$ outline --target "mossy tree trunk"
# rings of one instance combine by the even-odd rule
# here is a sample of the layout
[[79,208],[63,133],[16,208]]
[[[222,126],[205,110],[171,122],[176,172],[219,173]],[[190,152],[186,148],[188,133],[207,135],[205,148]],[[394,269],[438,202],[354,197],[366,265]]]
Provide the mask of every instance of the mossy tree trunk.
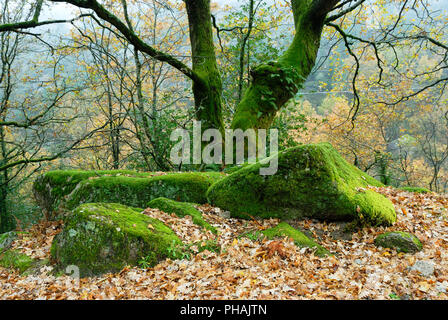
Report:
[[[0,233],[8,232],[14,229],[14,224],[10,215],[9,215],[7,203],[7,198],[10,191],[9,188],[9,170],[5,170],[0,173]],[[0,142],[1,140],[0,146],[1,150],[0,155],[0,165],[3,165],[7,156],[7,151],[5,141],[5,135],[4,128],[0,125]]]
[[189,23],[190,38],[193,62],[193,70],[202,81],[193,81],[193,92],[195,101],[196,115],[197,120],[202,121],[202,129],[214,128],[223,132],[224,128],[222,113],[222,82],[217,63],[214,44],[210,7],[210,0],[185,0]]
[[338,1],[334,0],[323,1],[309,0],[292,0],[291,5],[294,15],[295,35],[290,46],[277,61],[272,61],[252,69],[251,74],[251,82],[236,110],[231,126],[235,129],[263,128],[268,129],[271,125],[278,110],[290,99],[296,94],[310,73],[315,64],[325,19],[327,14]]

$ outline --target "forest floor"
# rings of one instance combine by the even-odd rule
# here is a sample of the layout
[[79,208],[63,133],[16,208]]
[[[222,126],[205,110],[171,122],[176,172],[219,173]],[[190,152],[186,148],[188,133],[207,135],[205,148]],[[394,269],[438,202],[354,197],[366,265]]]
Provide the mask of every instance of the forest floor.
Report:
[[[341,224],[320,222],[308,220],[293,222],[294,226],[312,233],[319,243],[335,254],[324,258],[315,256],[310,249],[297,247],[288,239],[266,241],[252,240],[241,235],[250,231],[260,230],[277,225],[278,220],[249,221],[226,218],[219,209],[205,205],[201,207],[206,220],[219,229],[219,236],[204,233],[192,221],[190,217],[178,218],[157,210],[147,209],[145,213],[165,221],[184,241],[198,241],[215,238],[222,247],[221,253],[205,251],[197,254],[189,260],[166,260],[151,268],[127,267],[118,273],[94,278],[82,278],[78,281],[67,275],[55,277],[50,266],[45,266],[32,275],[22,276],[17,272],[0,268],[0,299],[448,299],[448,195],[404,193],[392,188],[374,188],[379,192],[390,198],[396,207],[398,221],[393,227],[365,228],[353,234],[351,241],[340,234]],[[35,258],[48,258],[52,239],[60,230],[60,222],[37,224],[14,242],[13,247]],[[386,231],[406,231],[414,234],[423,242],[423,250],[415,254],[398,253],[394,250],[378,248],[374,245],[375,236]]]

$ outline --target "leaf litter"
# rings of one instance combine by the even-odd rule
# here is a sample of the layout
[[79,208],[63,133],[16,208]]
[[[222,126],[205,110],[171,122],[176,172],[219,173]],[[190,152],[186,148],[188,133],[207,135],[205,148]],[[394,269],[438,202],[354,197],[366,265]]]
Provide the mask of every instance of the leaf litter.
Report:
[[[164,260],[152,268],[126,267],[118,273],[89,278],[76,279],[67,275],[55,276],[51,265],[45,265],[30,275],[21,275],[16,271],[0,268],[0,299],[7,299],[331,299],[448,299],[448,195],[410,193],[390,188],[372,188],[388,197],[394,203],[398,219],[394,226],[365,228],[354,233],[350,240],[332,237],[340,228],[340,224],[307,220],[295,221],[293,225],[310,233],[323,246],[335,255],[317,257],[310,248],[299,248],[288,238],[251,240],[240,235],[276,226],[280,221],[276,219],[258,220],[241,220],[228,218],[228,213],[206,204],[197,208],[203,212],[204,219],[219,230],[218,236],[194,224],[190,216],[180,217],[155,209],[146,209],[144,213],[165,223],[185,242],[195,242],[214,240],[221,246],[221,252],[203,251],[192,256],[190,260]],[[42,222],[20,235],[12,247],[36,259],[49,259],[52,239],[61,229],[61,222]],[[387,231],[407,231],[415,234],[423,243],[423,251],[413,254],[398,253],[394,250],[374,246],[375,236]],[[418,266],[434,266],[425,273]]]

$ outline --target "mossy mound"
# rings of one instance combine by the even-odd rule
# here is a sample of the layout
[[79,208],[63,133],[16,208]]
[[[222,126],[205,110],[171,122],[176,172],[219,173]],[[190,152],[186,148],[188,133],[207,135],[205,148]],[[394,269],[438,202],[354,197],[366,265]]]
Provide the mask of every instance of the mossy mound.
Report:
[[294,228],[288,224],[284,222],[280,222],[276,227],[271,228],[261,231],[252,232],[241,235],[241,236],[246,237],[252,240],[262,240],[264,237],[270,240],[287,237],[293,239],[295,244],[296,245],[302,248],[305,247],[315,249],[315,254],[319,256],[324,256],[330,254],[328,250],[321,246],[313,240],[308,237],[302,232]]
[[51,171],[37,178],[34,184],[34,192],[37,202],[50,218],[57,216],[59,211],[70,210],[82,203],[97,202],[121,203],[127,205],[137,207],[144,207],[148,201],[161,196],[176,200],[202,203],[206,203],[206,192],[211,184],[224,177],[223,174],[213,172],[201,173],[192,172],[186,173],[170,173],[163,175],[157,175],[148,172],[142,173],[126,170],[98,171],[87,171],[69,170],[67,171]]
[[421,193],[426,194],[424,193],[428,193],[432,192],[428,189],[423,187],[400,187],[399,189],[404,191],[416,193]]
[[280,222],[276,227],[268,229],[262,231],[262,233],[266,238],[270,239],[274,239],[280,237],[288,237],[293,239],[295,244],[300,247],[308,247],[316,250],[315,251],[316,255],[321,256],[329,255],[329,251],[315,242],[315,241],[309,238],[303,233],[284,222]]
[[206,193],[209,187],[222,175],[215,173],[173,173],[147,178],[138,178],[123,176],[110,177],[108,176],[81,181],[72,193],[67,196],[67,208],[72,209],[82,203],[97,202],[119,203],[130,206],[137,207],[145,207],[149,201],[159,197],[164,197],[178,201],[198,203],[202,204],[207,202]]
[[27,255],[20,252],[16,250],[8,250],[0,254],[0,266],[6,268],[18,270],[21,274],[22,273],[31,268],[36,261]]
[[138,265],[139,260],[144,258],[148,265],[153,266],[159,261],[168,257],[172,257],[174,246],[183,246],[181,241],[172,230],[160,221],[149,217],[141,213],[142,210],[118,204],[108,203],[90,203],[79,206],[65,220],[63,231],[54,237],[51,249],[51,257],[60,270],[70,265],[74,265],[79,268],[81,276],[88,276],[119,271],[127,265]]
[[385,248],[390,248],[395,249],[399,252],[410,253],[414,253],[422,250],[422,245],[419,239],[415,235],[405,232],[396,231],[392,232],[387,232],[378,236],[375,240],[375,245]]
[[[373,191],[363,188],[369,186],[383,186],[380,182],[369,176],[343,159],[337,151],[328,143],[320,143],[301,146],[288,149],[262,161],[242,168],[211,186],[207,194],[210,203],[216,206],[229,211],[233,217],[248,218],[247,214],[264,218],[275,217],[285,219],[294,219],[306,217],[332,221],[352,221],[358,219],[373,225],[389,225],[395,222],[396,214],[392,203],[385,197]],[[268,176],[260,175],[260,168],[268,166],[272,157],[278,157],[278,170],[276,174]]]
[[182,218],[187,215],[192,217],[193,223],[194,223],[216,234],[217,232],[216,228],[215,228],[205,221],[203,217],[201,212],[196,208],[197,204],[186,202],[180,202],[169,199],[162,197],[154,199],[147,204],[147,207],[152,208],[158,209],[167,213],[173,213]]
[[152,173],[141,173],[129,170],[94,170],[90,171],[74,170],[53,170],[37,177],[33,185],[33,190],[35,198],[41,208],[51,215],[64,201],[65,197],[71,193],[81,181],[104,176],[109,176],[113,177],[120,176],[143,177],[148,177],[152,175]]

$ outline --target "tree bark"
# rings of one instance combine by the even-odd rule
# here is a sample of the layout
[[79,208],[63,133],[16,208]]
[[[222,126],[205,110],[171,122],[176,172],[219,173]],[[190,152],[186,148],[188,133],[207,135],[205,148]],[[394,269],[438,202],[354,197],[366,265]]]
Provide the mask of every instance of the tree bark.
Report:
[[[8,181],[9,179],[8,174],[8,170],[4,170],[3,172],[0,172],[0,234],[6,232],[10,231],[14,229],[14,225],[8,211],[7,202],[7,198],[9,190],[9,185]],[[5,135],[3,126],[0,126],[1,151],[1,156],[0,163],[2,166],[7,156],[6,144],[4,142]]]
[[185,0],[187,10],[193,63],[193,70],[199,77],[203,81],[193,81],[193,92],[195,101],[196,119],[202,122],[202,129],[214,128],[224,132],[224,126],[222,116],[222,80],[218,69],[214,45],[212,27],[210,7],[210,0]]

